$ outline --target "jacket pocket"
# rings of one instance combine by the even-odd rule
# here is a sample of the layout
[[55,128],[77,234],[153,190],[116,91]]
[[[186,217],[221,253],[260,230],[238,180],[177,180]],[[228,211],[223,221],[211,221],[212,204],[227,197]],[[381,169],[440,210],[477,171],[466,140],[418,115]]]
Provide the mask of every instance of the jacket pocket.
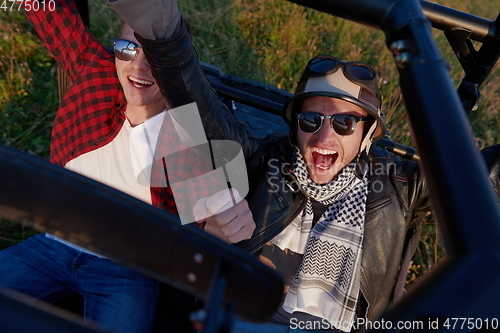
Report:
[[373,195],[369,195],[367,199],[366,210],[366,214],[376,211],[384,207],[392,202],[392,196],[386,193],[387,194]]
[[269,191],[276,202],[279,208],[280,209],[284,209],[289,205],[285,197],[284,191],[287,189],[283,188],[286,186],[285,182],[283,178],[276,175],[270,176],[266,174],[266,179],[268,191]]

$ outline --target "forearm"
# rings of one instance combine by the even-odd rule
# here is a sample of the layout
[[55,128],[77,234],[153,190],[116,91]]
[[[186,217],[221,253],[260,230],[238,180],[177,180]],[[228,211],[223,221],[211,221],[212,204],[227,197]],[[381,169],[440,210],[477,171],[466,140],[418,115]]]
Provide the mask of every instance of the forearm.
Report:
[[143,47],[145,53],[161,91],[169,106],[173,108],[196,102],[208,140],[232,140],[241,144],[246,158],[252,155],[259,144],[259,140],[251,135],[242,123],[237,120],[220,100],[202,71],[187,28],[182,23],[177,34],[168,40],[158,41],[148,40],[140,36],[136,36]]
[[[91,35],[85,27],[75,6],[71,0],[56,0],[54,10],[49,10],[42,7],[29,6],[29,2],[24,2],[26,16],[33,25],[36,31],[45,45],[57,62],[61,64],[70,77],[72,81],[89,67],[93,67],[103,59],[111,57],[98,40]],[[92,48],[92,52],[86,51]]]

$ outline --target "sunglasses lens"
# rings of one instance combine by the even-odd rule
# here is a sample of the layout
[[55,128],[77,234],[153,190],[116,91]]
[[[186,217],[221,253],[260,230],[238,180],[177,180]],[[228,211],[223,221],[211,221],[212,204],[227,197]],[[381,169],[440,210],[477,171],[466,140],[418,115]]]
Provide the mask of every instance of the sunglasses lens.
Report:
[[375,78],[375,74],[374,70],[366,65],[359,63],[350,63],[346,70],[350,76],[358,80],[367,81],[373,80]]
[[317,131],[318,131],[321,126],[322,122],[322,118],[317,114],[312,112],[304,112],[300,114],[298,114],[298,121],[299,127],[303,132],[308,133],[313,133]]
[[[333,129],[337,134],[345,136],[353,134],[355,130],[357,125],[357,121],[361,120],[351,115],[345,114],[337,114],[330,117],[331,119],[331,125]],[[318,131],[322,125],[324,116],[315,112],[304,112],[297,114],[298,123],[300,130],[306,133],[314,133]]]
[[338,66],[339,62],[337,59],[328,57],[319,57],[321,58],[316,58],[310,61],[308,65],[308,69],[316,74],[325,74],[336,69]]
[[137,52],[137,46],[131,42],[122,40],[119,40],[114,43],[114,52],[116,57],[120,60],[127,61],[131,61],[135,56]]
[[345,115],[339,114],[334,116],[332,122],[332,126],[335,132],[340,135],[349,135],[353,134],[356,128],[356,119],[349,115]]

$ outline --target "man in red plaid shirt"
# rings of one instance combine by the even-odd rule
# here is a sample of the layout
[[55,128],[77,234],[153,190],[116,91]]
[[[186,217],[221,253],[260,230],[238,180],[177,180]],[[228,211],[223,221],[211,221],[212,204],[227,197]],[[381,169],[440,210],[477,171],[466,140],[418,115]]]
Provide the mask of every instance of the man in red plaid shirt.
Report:
[[[172,123],[167,121],[170,116],[166,111],[167,107],[132,29],[125,24],[122,28],[120,39],[114,41],[114,55],[103,46],[86,28],[82,22],[76,8],[71,0],[58,0],[54,11],[41,9],[37,11],[26,9],[26,13],[44,43],[69,76],[72,86],[64,98],[55,118],[51,146],[51,162],[82,174],[136,197],[157,207],[177,214],[171,188],[161,182],[141,184],[138,180],[145,167],[150,166],[157,141],[163,156],[169,155],[169,150],[185,152],[179,158],[170,160],[172,165],[180,163],[170,175],[183,176],[187,165],[197,174],[203,174],[203,161],[199,162],[193,150],[181,144]],[[156,281],[119,265],[112,261],[51,235],[39,234],[22,243],[0,252],[0,285],[22,292],[36,299],[56,302],[72,294],[80,294],[84,302],[84,317],[114,332],[150,332],[153,324],[158,287]],[[201,184],[191,184],[201,197],[207,196]],[[177,15],[169,19],[174,23],[181,18]]]

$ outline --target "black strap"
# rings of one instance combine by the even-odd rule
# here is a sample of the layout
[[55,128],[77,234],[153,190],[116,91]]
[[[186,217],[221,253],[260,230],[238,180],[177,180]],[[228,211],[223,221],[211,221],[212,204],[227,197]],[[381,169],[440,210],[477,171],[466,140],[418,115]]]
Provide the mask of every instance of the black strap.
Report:
[[409,267],[412,256],[413,251],[412,250],[412,243],[413,239],[410,237],[404,252],[404,256],[403,259],[393,292],[393,303],[397,303],[403,296],[405,291],[404,288],[405,283],[407,274],[407,271]]

